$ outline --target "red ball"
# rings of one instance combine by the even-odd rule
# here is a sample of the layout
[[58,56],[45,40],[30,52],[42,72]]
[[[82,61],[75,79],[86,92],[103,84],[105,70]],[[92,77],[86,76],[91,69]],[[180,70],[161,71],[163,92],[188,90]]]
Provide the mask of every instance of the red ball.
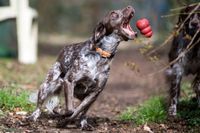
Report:
[[137,28],[140,30],[141,34],[143,34],[145,37],[150,38],[153,34],[149,21],[145,18],[141,18],[143,19],[139,19],[136,23]]
[[147,33],[152,31],[151,26],[149,26],[141,30],[142,35],[143,34],[147,34]]
[[147,27],[149,26],[149,21],[145,18],[141,18],[143,19],[139,19],[136,23],[137,28],[141,30],[142,30]]
[[145,37],[150,38],[153,34],[153,32],[151,31],[144,35]]

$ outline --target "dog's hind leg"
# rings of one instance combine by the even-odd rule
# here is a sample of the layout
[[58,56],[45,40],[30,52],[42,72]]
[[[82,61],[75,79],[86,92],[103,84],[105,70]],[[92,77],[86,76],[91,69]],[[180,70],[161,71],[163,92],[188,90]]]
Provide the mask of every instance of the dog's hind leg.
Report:
[[198,107],[200,107],[200,73],[198,73],[195,78],[192,85],[193,85],[193,88],[196,94],[197,101],[198,103]]
[[[98,81],[97,80],[97,85],[94,91],[92,92],[81,101],[80,105],[77,106],[79,107],[76,107],[73,113],[70,117],[68,117],[59,123],[58,122],[58,127],[63,127],[69,122],[73,120],[82,112],[82,117],[86,115],[85,114],[90,107],[96,100],[98,96],[102,91],[105,86],[107,79],[108,76],[104,74],[102,74],[101,76],[100,74]],[[82,119],[81,122],[82,122],[81,126],[83,127],[81,127],[84,131],[86,127],[87,129],[88,124],[86,119]]]
[[169,75],[168,74],[170,81],[169,99],[170,97],[169,101],[170,99],[169,104],[168,115],[172,116],[176,116],[177,110],[177,106],[178,100],[180,93],[180,84],[182,79],[183,73],[183,69],[180,64],[177,63],[175,64],[170,68],[172,69],[168,69],[171,71]]
[[36,109],[29,118],[30,119],[34,120],[35,121],[36,121],[38,117],[39,117],[41,113],[41,109],[43,104],[49,97],[50,96],[54,95],[55,93],[59,92],[62,87],[63,80],[62,79],[60,76],[62,72],[61,73],[60,67],[60,63],[58,62],[57,61],[49,71],[46,78],[45,82],[41,85],[38,93],[37,102],[37,107]]
[[66,114],[64,115],[69,116],[73,113],[74,109],[74,84],[70,82],[66,79],[65,79],[63,83],[64,91],[65,98],[66,112],[65,111]]

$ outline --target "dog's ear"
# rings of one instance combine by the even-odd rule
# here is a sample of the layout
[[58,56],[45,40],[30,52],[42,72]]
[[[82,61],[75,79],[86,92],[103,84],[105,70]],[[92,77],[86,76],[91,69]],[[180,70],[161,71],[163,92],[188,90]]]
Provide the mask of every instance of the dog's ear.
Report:
[[106,28],[101,21],[99,24],[98,22],[98,24],[94,30],[94,33],[93,38],[95,43],[99,41],[106,33]]

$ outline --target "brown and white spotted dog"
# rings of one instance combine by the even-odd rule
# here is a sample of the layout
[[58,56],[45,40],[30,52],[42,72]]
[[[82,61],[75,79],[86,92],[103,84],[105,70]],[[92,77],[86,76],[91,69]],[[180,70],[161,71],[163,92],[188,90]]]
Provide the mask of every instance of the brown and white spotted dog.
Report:
[[[199,106],[200,106],[200,3],[198,4],[193,6],[189,6],[182,10],[179,19],[177,26],[178,29],[180,26],[185,20],[192,11],[195,12],[191,14],[191,15],[184,24],[184,25],[180,32],[174,37],[169,54],[169,62],[173,61],[174,60],[181,54],[183,54],[181,58],[170,67],[166,72],[168,78],[170,82],[170,89],[169,93],[170,99],[168,113],[171,116],[175,116],[177,113],[177,106],[178,100],[180,93],[180,86],[183,75],[184,76],[191,74],[196,76],[193,82],[193,87],[196,94]],[[191,44],[194,47],[185,53],[181,52],[185,51],[194,36],[196,36]]]
[[[134,14],[134,7],[129,6],[121,10],[115,10],[110,12],[99,22],[94,31],[93,36],[89,39],[87,41],[71,45],[68,45],[63,48],[60,53],[57,60],[48,73],[45,81],[40,87],[38,95],[37,105],[37,109],[33,112],[30,118],[36,121],[41,113],[41,108],[45,100],[51,96],[55,95],[64,89],[66,106],[66,114],[68,114],[62,122],[61,125],[64,126],[69,122],[73,120],[78,117],[82,119],[80,124],[83,129],[87,128],[88,124],[85,118],[86,113],[92,104],[97,98],[104,88],[108,78],[109,74],[111,61],[115,55],[118,46],[121,41],[127,41],[135,38],[136,34],[130,27],[130,21]],[[82,102],[76,107],[74,107],[74,97],[80,100]]]

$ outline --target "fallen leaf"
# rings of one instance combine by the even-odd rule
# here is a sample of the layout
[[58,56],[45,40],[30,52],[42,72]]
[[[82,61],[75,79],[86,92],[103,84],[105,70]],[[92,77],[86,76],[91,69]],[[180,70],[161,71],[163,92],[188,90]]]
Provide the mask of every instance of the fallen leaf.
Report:
[[167,127],[163,124],[161,124],[159,125],[163,128],[165,128]]
[[27,115],[27,112],[23,111],[20,111],[16,112],[16,115]]
[[150,129],[149,125],[148,127],[146,123],[143,128],[144,130],[150,133],[155,133]]

